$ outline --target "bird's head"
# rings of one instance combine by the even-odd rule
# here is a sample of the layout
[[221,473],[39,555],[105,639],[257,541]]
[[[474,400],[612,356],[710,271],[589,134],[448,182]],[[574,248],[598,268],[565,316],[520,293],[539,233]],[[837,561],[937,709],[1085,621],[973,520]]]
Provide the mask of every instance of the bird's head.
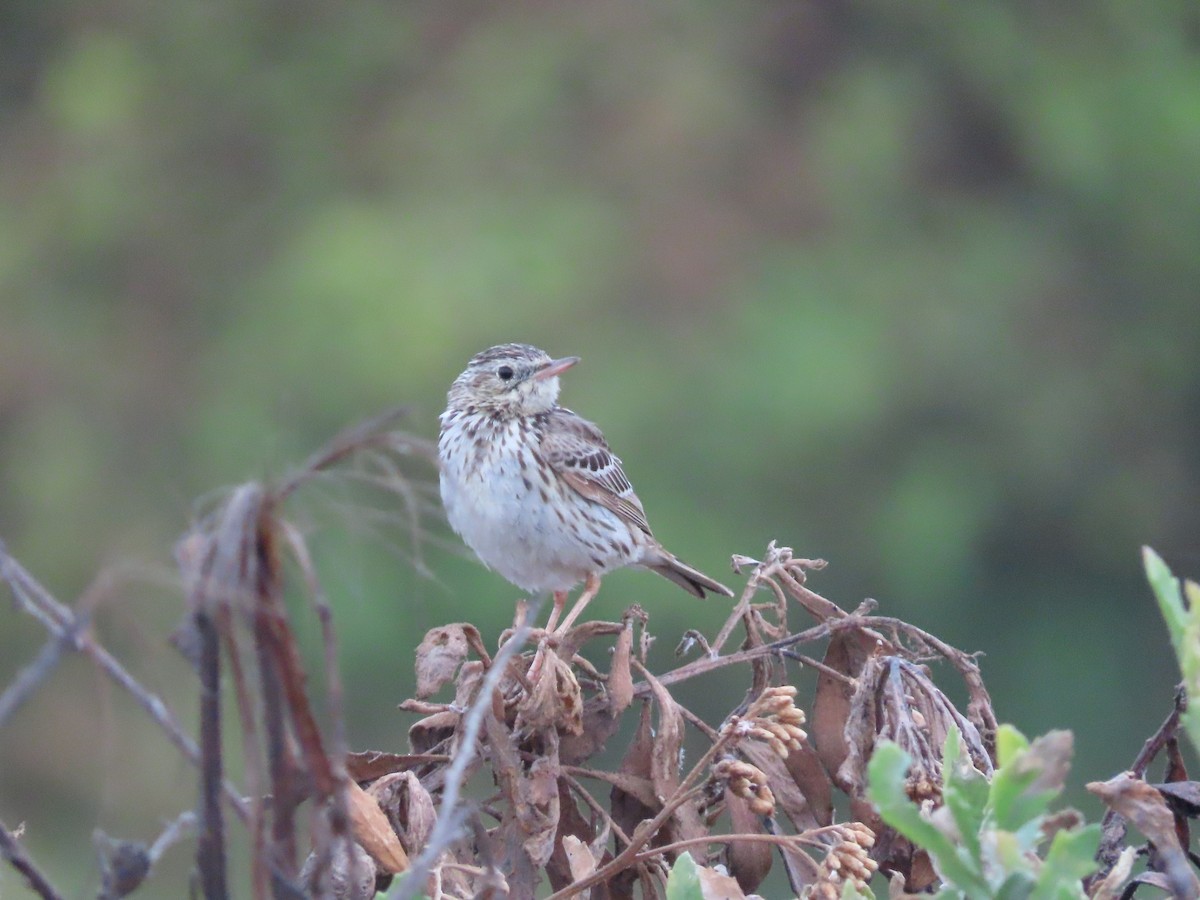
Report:
[[555,407],[560,388],[558,375],[579,361],[578,357],[552,358],[542,350],[525,344],[510,343],[492,347],[474,356],[466,368],[455,380],[448,394],[450,408],[464,410],[470,407],[505,418],[539,414]]

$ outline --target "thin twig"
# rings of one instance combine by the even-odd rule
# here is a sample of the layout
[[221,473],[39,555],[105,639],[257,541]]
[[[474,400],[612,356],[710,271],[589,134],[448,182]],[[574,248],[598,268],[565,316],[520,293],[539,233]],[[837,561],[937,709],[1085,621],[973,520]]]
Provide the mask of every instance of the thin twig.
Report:
[[780,655],[794,660],[806,666],[821,672],[836,680],[851,686],[855,686],[857,682],[854,678],[808,656],[786,649],[778,651]]
[[678,808],[695,796],[703,787],[692,787],[697,778],[708,769],[709,764],[731,739],[732,732],[723,732],[684,777],[673,796],[667,800],[662,809],[648,822],[643,821],[631,835],[629,845],[609,862],[588,876],[552,894],[548,900],[563,900],[609,878],[634,864],[640,848],[662,828]]
[[565,767],[560,776],[594,813],[602,819],[618,840],[625,845],[630,844],[630,839],[622,828],[614,821],[609,813],[583,786],[575,776],[565,771]]
[[62,636],[54,636],[47,640],[33,660],[20,671],[0,697],[0,727],[2,727],[11,715],[32,695],[57,664],[65,650],[72,646],[77,638],[79,627],[67,630]]
[[[198,767],[200,763],[200,751],[194,740],[183,730],[173,712],[160,697],[142,686],[89,632],[79,630],[76,617],[69,608],[58,601],[9,554],[0,540],[0,577],[7,581],[20,607],[36,619],[54,636],[88,657],[111,679],[131,695],[189,762]],[[249,822],[249,805],[233,785],[227,781],[222,785],[225,797],[241,820]]]
[[438,809],[437,822],[425,848],[413,862],[411,867],[388,895],[389,900],[412,900],[423,887],[425,877],[433,863],[458,836],[463,814],[459,807],[459,798],[468,765],[475,755],[476,745],[485,715],[491,708],[493,695],[511,659],[523,646],[531,630],[531,623],[536,621],[546,597],[540,595],[526,610],[524,618],[495,656],[466,714],[459,748],[444,778],[444,790]]
[[714,843],[731,843],[738,842],[771,844],[795,849],[799,843],[797,835],[779,835],[756,833],[739,833],[737,834],[714,834],[682,840],[638,853],[635,858],[640,862],[645,862],[663,854]]
[[4,824],[0,822],[0,853],[25,879],[30,888],[44,900],[63,900],[62,895],[57,891],[24,851],[16,837]]

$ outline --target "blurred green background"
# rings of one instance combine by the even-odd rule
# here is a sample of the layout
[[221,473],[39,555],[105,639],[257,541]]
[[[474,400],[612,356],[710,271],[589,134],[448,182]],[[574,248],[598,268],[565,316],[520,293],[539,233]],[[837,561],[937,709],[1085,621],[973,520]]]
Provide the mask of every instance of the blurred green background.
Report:
[[[98,635],[192,722],[194,684],[164,637],[182,613],[169,554],[204,498],[241,480],[281,474],[345,425],[397,403],[412,403],[411,431],[433,437],[446,386],[476,350],[514,339],[584,359],[565,379],[563,402],[603,425],[665,545],[719,577],[731,552],[759,555],[770,538],[832,563],[809,584],[845,606],[866,598],[966,649],[978,649],[999,716],[1031,734],[1064,726],[1077,732],[1076,800],[1096,814],[1078,786],[1122,769],[1169,708],[1176,669],[1140,570],[1138,546],[1153,544],[1182,575],[1199,573],[1200,387],[1200,8],[1192,2],[1042,2],[446,3],[12,0],[0,9],[0,539],[61,599],[75,601],[103,568],[117,574],[93,591]],[[32,853],[76,896],[92,885],[91,829],[147,839],[193,797],[192,773],[146,718],[81,659],[69,659],[0,735],[0,820],[25,823]],[[402,750],[410,718],[392,709],[413,687],[412,650],[427,627],[469,618],[493,641],[520,593],[467,558],[434,549],[422,558],[433,578],[416,575],[405,528],[379,523],[333,481],[313,487],[296,506],[337,613],[354,747]],[[645,572],[614,573],[591,612],[609,619],[634,600],[650,609],[661,669],[685,627],[712,631],[724,620],[725,601],[697,602]],[[43,633],[6,604],[0,608],[0,686],[35,652]],[[716,717],[741,697],[741,673],[682,694]],[[0,892],[21,891],[4,870]]]

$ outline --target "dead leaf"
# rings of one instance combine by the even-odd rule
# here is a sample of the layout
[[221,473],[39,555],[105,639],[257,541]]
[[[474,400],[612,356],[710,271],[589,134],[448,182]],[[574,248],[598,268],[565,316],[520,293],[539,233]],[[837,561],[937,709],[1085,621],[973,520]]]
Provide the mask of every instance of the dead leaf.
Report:
[[1176,813],[1191,818],[1200,817],[1200,782],[1192,781],[1179,781],[1175,782],[1159,783],[1151,785],[1164,796],[1168,803]]
[[[581,881],[595,872],[599,862],[593,854],[589,845],[574,835],[569,834],[563,837],[563,849],[568,861],[572,878],[576,881]],[[590,890],[580,894],[581,900],[589,900]]]
[[[587,847],[595,838],[593,824],[582,815],[567,783],[566,779],[560,778],[558,782],[559,800],[559,816],[558,833],[554,851],[546,866],[546,872],[553,890],[557,891],[579,879],[575,874],[575,865],[567,852],[568,842],[577,842]],[[604,849],[600,848],[596,859],[603,855]]]
[[1104,803],[1132,824],[1153,844],[1158,855],[1158,868],[1168,881],[1168,887],[1175,896],[1193,898],[1200,896],[1200,881],[1192,870],[1184,849],[1180,846],[1175,828],[1175,818],[1161,793],[1149,784],[1125,772],[1105,782],[1093,782],[1086,785],[1087,790],[1101,798]]
[[362,846],[353,840],[338,840],[333,842],[332,853],[327,869],[323,874],[318,868],[318,855],[310,852],[303,865],[300,875],[300,882],[306,890],[306,896],[319,896],[335,900],[370,900],[376,895],[376,863]]
[[410,726],[408,734],[410,746],[415,754],[425,754],[441,749],[446,749],[447,742],[453,737],[462,717],[459,712],[443,711],[427,716]]
[[416,692],[418,698],[425,699],[454,678],[459,667],[466,659],[470,646],[466,633],[468,628],[476,631],[476,641],[479,633],[472,625],[459,623],[434,628],[427,632],[416,651],[415,666],[417,683]]
[[531,689],[518,705],[518,731],[554,729],[570,734],[582,734],[582,696],[579,684],[570,666],[550,647],[539,648],[540,664]]
[[616,634],[620,634],[624,627],[619,623],[594,620],[585,622],[573,628],[559,640],[557,648],[562,658],[568,660],[573,659],[584,644],[598,637]]
[[620,723],[620,716],[612,716],[609,698],[593,696],[584,702],[581,733],[576,735],[570,734],[562,735],[560,746],[561,760],[564,765],[579,765],[603,749],[609,738],[618,730]]
[[424,847],[436,823],[436,808],[431,796],[413,772],[400,772],[381,777],[366,788],[368,794],[374,797],[385,813],[409,854],[419,853]]
[[[836,781],[838,772],[848,753],[845,730],[855,686],[824,672],[819,672],[811,713],[810,737],[828,774]],[[875,652],[875,641],[860,630],[838,631],[831,639],[823,661],[824,665],[851,678],[857,678],[867,660]]]
[[[644,700],[638,729],[619,767],[618,774],[635,779],[650,786],[649,797],[628,790],[615,784],[610,793],[610,808],[613,821],[628,835],[633,834],[639,823],[656,815],[661,806],[654,794],[653,784],[650,780],[651,768],[651,757],[654,741],[651,704]],[[637,877],[633,870],[628,869],[616,874],[610,881],[610,889],[615,897],[633,897],[633,885]]]
[[[738,751],[745,759],[764,772],[778,803],[797,831],[806,831],[829,823],[820,821],[819,816],[832,816],[829,809],[816,810],[794,780],[787,765],[767,744],[747,740],[740,743]],[[815,764],[823,777],[824,772],[814,755],[809,757]],[[802,751],[790,751],[789,761]]]
[[746,896],[734,878],[711,868],[698,866],[698,871],[702,900],[746,900]]
[[633,682],[630,668],[633,634],[633,618],[626,616],[623,621],[623,627],[615,643],[607,685],[608,702],[610,715],[615,719],[628,708],[633,698]]
[[1121,852],[1114,865],[1107,875],[1093,886],[1091,896],[1093,900],[1115,900],[1122,895],[1124,886],[1132,871],[1132,867],[1137,854],[1137,848],[1127,846]]
[[406,771],[419,766],[431,763],[443,763],[448,761],[444,754],[398,754],[379,751],[364,751],[346,753],[346,768],[351,779],[359,783],[370,782],[392,773]]
[[[651,750],[651,779],[660,804],[673,797],[681,785],[680,768],[684,731],[684,720],[678,706],[662,683],[642,665],[637,663],[639,674],[647,681],[659,712],[657,732],[653,740]],[[707,835],[707,830],[699,811],[698,802],[693,800],[679,805],[672,815],[665,838],[670,842],[695,839]],[[692,854],[701,862],[702,854],[698,851]]]
[[[773,847],[765,842],[731,841],[726,847],[726,858],[729,871],[743,891],[752,891],[758,887],[770,872],[773,858]],[[735,794],[726,786],[724,790],[724,801],[731,820],[731,832],[737,834],[765,834],[761,818],[750,810],[746,800]]]
[[524,843],[524,847],[535,867],[541,868],[546,864],[554,850],[559,817],[558,770],[558,758],[545,756],[535,759],[521,785],[522,795],[520,799],[519,815],[522,825],[529,834]]
[[389,874],[396,874],[405,871],[409,866],[409,859],[389,820],[374,797],[353,782],[348,782],[347,795],[352,827],[355,838],[375,861],[380,870]]

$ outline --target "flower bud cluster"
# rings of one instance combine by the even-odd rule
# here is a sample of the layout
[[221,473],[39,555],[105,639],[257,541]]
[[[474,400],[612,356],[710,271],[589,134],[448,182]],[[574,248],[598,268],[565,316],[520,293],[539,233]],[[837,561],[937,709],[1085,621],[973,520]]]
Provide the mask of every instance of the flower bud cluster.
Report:
[[750,707],[745,718],[739,724],[739,734],[765,741],[778,756],[785,759],[791,750],[800,750],[802,742],[808,738],[802,727],[806,721],[805,713],[793,704],[797,688],[788,684],[767,688]]
[[878,868],[878,864],[869,855],[869,850],[875,843],[874,833],[865,824],[854,822],[830,827],[825,833],[834,841],[820,867],[817,880],[805,890],[805,897],[815,900],[836,900],[841,896],[843,885],[849,881],[859,892],[866,893],[868,882]]
[[747,800],[750,809],[755,815],[766,816],[773,815],[775,810],[775,797],[767,782],[766,775],[754,765],[734,758],[724,758],[714,765],[712,771],[714,778],[726,783],[732,793]]

